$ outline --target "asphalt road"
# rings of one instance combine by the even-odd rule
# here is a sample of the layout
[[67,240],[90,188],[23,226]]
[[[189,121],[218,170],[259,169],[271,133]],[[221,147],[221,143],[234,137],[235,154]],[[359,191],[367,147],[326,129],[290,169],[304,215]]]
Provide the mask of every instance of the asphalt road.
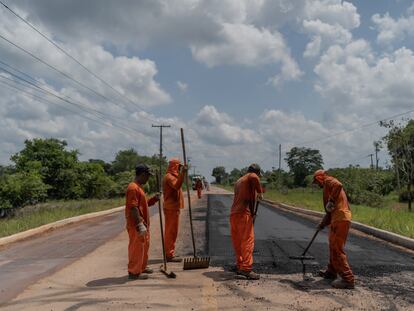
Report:
[[36,281],[57,271],[91,252],[98,247],[119,234],[125,227],[124,212],[119,212],[110,215],[72,225],[20,242],[12,244],[10,246],[0,249],[0,306],[14,297]]
[[[414,304],[414,259],[412,253],[378,240],[372,239],[364,235],[351,233],[348,238],[346,249],[350,264],[357,278],[357,285],[365,287],[388,296],[402,296],[404,300]],[[270,206],[260,205],[255,226],[255,234],[254,269],[258,272],[270,274],[289,274],[301,272],[303,267],[300,262],[289,259],[289,256],[301,254],[315,231],[317,223]],[[229,214],[233,197],[232,195],[211,195],[209,203],[208,222],[209,241],[208,246],[213,265],[226,266],[234,264],[233,250],[230,237]],[[317,236],[308,254],[314,256],[315,260],[307,266],[308,276],[327,265],[328,257],[328,243],[327,228]]]

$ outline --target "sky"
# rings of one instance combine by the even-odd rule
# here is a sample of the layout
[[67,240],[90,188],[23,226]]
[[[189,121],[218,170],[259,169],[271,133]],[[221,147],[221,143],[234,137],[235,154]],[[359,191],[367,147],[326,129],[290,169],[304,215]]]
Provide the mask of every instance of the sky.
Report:
[[[294,146],[321,150],[325,168],[353,165],[369,166],[374,141],[381,139],[387,132],[375,122],[401,113],[406,118],[412,118],[414,91],[414,2],[406,0],[367,0],[351,1],[329,0],[121,0],[53,0],[1,0],[88,69],[88,72],[0,4],[0,160],[0,164],[10,164],[10,156],[23,148],[25,139],[53,137],[66,140],[70,149],[79,149],[81,160],[96,158],[111,162],[119,150],[133,148],[145,156],[159,153],[159,131],[151,124],[168,124],[172,127],[164,129],[164,152],[167,157],[182,157],[179,128],[184,128],[188,152],[196,171],[210,179],[213,167],[224,166],[228,170],[245,167],[256,161],[266,170],[278,166],[278,145],[282,144],[282,158]],[[379,152],[380,165],[387,165],[387,150]],[[35,58],[22,51],[19,47],[29,51]],[[281,168],[288,169],[283,160]]]

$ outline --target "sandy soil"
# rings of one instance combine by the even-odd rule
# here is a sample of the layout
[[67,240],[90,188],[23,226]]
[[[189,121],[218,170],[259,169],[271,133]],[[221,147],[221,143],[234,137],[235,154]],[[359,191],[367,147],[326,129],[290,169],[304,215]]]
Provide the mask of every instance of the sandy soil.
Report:
[[[414,310],[414,306],[405,301],[403,297],[396,295],[394,301],[364,287],[360,287],[355,290],[335,290],[330,288],[329,284],[322,281],[314,283],[311,288],[301,281],[302,274],[262,274],[262,279],[258,281],[251,281],[236,279],[233,273],[225,271],[219,267],[211,267],[207,269],[182,271],[182,264],[169,264],[169,268],[177,274],[177,279],[169,279],[157,271],[147,280],[129,281],[126,274],[127,256],[127,235],[125,231],[114,239],[103,245],[85,257],[31,286],[2,309],[9,310],[132,310],[288,310]],[[160,267],[162,255],[159,230],[159,217],[157,213],[151,220],[151,233],[150,266],[156,270]],[[188,208],[182,212],[178,248],[178,253],[185,255],[191,251],[189,237]],[[207,201],[205,196],[197,202],[195,214],[197,241],[201,242],[205,233],[205,216]],[[205,244],[198,243],[201,249],[205,248]]]

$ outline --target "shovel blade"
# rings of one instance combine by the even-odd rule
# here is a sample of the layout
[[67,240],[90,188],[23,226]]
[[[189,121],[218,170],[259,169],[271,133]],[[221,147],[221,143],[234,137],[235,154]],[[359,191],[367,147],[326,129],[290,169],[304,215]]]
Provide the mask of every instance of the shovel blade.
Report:
[[186,270],[197,269],[201,269],[208,268],[209,266],[210,261],[210,257],[187,257],[189,258],[184,258],[184,264],[183,269]]

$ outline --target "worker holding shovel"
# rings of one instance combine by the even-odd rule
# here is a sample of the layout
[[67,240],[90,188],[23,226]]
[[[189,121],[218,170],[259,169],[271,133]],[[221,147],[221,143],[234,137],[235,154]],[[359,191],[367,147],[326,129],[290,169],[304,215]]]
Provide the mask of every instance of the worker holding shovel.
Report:
[[147,279],[149,274],[153,272],[147,265],[148,261],[148,253],[150,240],[149,229],[150,221],[148,207],[159,201],[161,195],[157,194],[147,201],[145,192],[143,188],[152,174],[149,167],[144,164],[138,164],[135,169],[135,180],[129,184],[126,193],[126,203],[125,207],[126,225],[129,237],[128,254],[128,273],[130,279]]
[[[335,178],[329,175],[323,170],[317,170],[314,174],[313,182],[323,189],[323,202],[326,214],[317,228],[321,230],[326,226],[330,225],[329,242],[329,250],[330,254],[329,263],[326,271],[320,271],[319,275],[326,279],[334,280],[331,284],[334,288],[347,289],[353,289],[355,281],[353,273],[349,265],[347,257],[344,249],[352,217],[347,197],[341,183]],[[342,279],[335,280],[338,274]]]
[[174,158],[169,161],[167,172],[163,180],[164,213],[165,219],[165,242],[166,258],[168,262],[181,262],[183,259],[175,255],[175,245],[178,234],[180,211],[184,206],[184,199],[182,191],[182,187],[187,169],[187,166],[181,164],[180,160]]
[[255,210],[255,203],[257,199],[262,199],[262,189],[259,177],[261,174],[261,169],[259,165],[255,164],[251,164],[248,168],[247,174],[243,176],[235,183],[234,190],[234,198],[231,210],[230,220],[231,230],[231,236],[236,257],[236,265],[234,269],[237,274],[245,277],[251,280],[256,280],[260,278],[260,275],[252,271],[254,243],[254,230],[253,226]]

